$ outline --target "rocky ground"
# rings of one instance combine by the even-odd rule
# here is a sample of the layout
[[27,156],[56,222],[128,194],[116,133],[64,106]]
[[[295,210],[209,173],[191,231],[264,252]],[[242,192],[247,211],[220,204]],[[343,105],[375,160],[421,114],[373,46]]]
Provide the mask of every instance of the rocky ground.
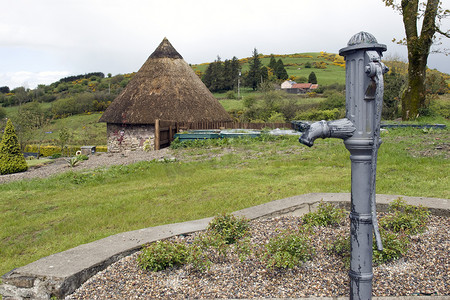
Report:
[[[325,248],[339,235],[348,235],[350,225],[346,224],[336,228],[317,228],[312,237],[312,243],[316,251],[313,259],[294,269],[267,269],[255,253],[243,262],[233,253],[224,258],[217,257],[209,271],[198,272],[188,266],[157,272],[144,271],[137,265],[136,258],[139,253],[127,257],[112,265],[89,280],[65,300],[82,299],[182,299],[245,298],[293,298],[309,296],[347,296],[349,292],[348,269],[340,258],[329,253]],[[450,295],[450,244],[449,239],[450,223],[448,218],[432,216],[428,224],[428,229],[425,233],[411,237],[411,247],[405,257],[387,264],[374,267],[373,296],[444,295]],[[296,230],[302,222],[298,217],[286,216],[251,221],[251,242],[257,254],[270,239],[284,230]],[[189,236],[176,238],[188,242],[193,238]]]

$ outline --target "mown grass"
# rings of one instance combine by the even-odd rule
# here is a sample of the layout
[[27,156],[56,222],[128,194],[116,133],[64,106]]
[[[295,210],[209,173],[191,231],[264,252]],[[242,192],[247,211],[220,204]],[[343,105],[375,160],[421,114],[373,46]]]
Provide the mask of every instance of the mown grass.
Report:
[[[308,148],[299,144],[296,137],[285,137],[270,140],[242,141],[221,147],[215,147],[173,150],[175,155],[182,158],[176,162],[142,162],[127,166],[120,166],[80,172],[69,172],[50,178],[15,182],[0,185],[0,221],[2,225],[0,255],[0,274],[48,255],[124,231],[212,216],[295,195],[314,192],[349,192],[351,176],[349,154],[339,139],[317,140],[314,147]],[[379,151],[377,193],[449,198],[448,159],[441,155],[421,155],[421,150],[432,148],[435,142],[448,140],[448,129],[425,134],[420,130],[406,130],[402,129],[383,134],[383,144]],[[414,146],[420,148],[417,153]]]

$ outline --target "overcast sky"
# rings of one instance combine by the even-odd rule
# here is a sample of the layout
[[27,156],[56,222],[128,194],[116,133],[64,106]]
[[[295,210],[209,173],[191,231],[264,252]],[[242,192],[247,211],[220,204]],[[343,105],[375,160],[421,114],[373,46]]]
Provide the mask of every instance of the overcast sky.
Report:
[[[372,33],[380,43],[387,45],[388,49],[384,56],[399,56],[406,59],[406,47],[391,42],[393,38],[401,39],[405,36],[401,16],[383,4],[382,0],[306,0],[292,1],[236,0],[217,1],[213,0],[167,0],[163,1],[141,0],[0,0],[2,11],[0,22],[0,86],[35,88],[39,84],[48,84],[67,76],[95,72],[118,74],[137,71],[165,36],[184,58],[186,62],[193,64],[214,61],[218,55],[223,59],[250,57],[254,48],[264,54],[285,54],[322,51],[336,53],[346,45],[351,36],[360,31]],[[429,66],[450,74],[450,57],[439,54],[429,56]],[[442,0],[443,8],[450,9],[450,0]],[[450,48],[450,42],[447,38],[441,48]],[[443,27],[449,29],[450,21],[446,20]]]

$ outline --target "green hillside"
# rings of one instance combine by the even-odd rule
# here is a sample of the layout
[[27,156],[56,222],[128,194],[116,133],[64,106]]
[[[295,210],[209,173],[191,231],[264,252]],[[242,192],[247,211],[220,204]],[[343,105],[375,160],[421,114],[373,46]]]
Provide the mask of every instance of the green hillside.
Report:
[[[328,85],[336,83],[341,84],[345,84],[345,66],[343,63],[343,58],[336,54],[330,54],[323,52],[319,53],[303,53],[280,55],[273,55],[277,60],[281,58],[284,64],[289,76],[299,77],[303,77],[307,79],[310,73],[315,72],[319,85]],[[204,74],[209,64],[210,63],[202,63],[204,64],[192,65],[192,67],[199,75]],[[242,74],[249,70],[248,58],[244,58],[239,60],[241,64]],[[268,66],[270,59],[270,55],[262,55],[261,53],[260,58],[263,65]]]

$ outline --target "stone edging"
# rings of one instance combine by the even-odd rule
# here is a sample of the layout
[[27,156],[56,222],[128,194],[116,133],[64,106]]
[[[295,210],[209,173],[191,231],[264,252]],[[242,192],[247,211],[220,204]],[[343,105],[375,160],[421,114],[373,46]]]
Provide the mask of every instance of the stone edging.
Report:
[[[16,299],[49,299],[53,296],[61,298],[72,293],[88,279],[113,263],[141,249],[144,244],[183,234],[187,234],[205,229],[212,218],[203,219],[159,226],[126,232],[114,235],[58,253],[45,257],[27,265],[13,270],[3,275],[0,290],[3,300]],[[350,193],[311,193],[278,200],[241,210],[233,214],[251,219],[285,215],[302,215],[315,209],[320,201],[334,202],[349,209],[350,205]],[[377,209],[385,212],[389,202],[401,196],[408,204],[427,206],[434,215],[450,216],[450,200],[446,199],[418,197],[411,197],[396,195],[377,195]],[[448,296],[434,297],[426,296],[427,300],[450,300]],[[379,297],[373,299],[403,299],[400,297]],[[328,299],[326,298],[308,298],[312,299]],[[418,300],[424,297],[417,297]]]

